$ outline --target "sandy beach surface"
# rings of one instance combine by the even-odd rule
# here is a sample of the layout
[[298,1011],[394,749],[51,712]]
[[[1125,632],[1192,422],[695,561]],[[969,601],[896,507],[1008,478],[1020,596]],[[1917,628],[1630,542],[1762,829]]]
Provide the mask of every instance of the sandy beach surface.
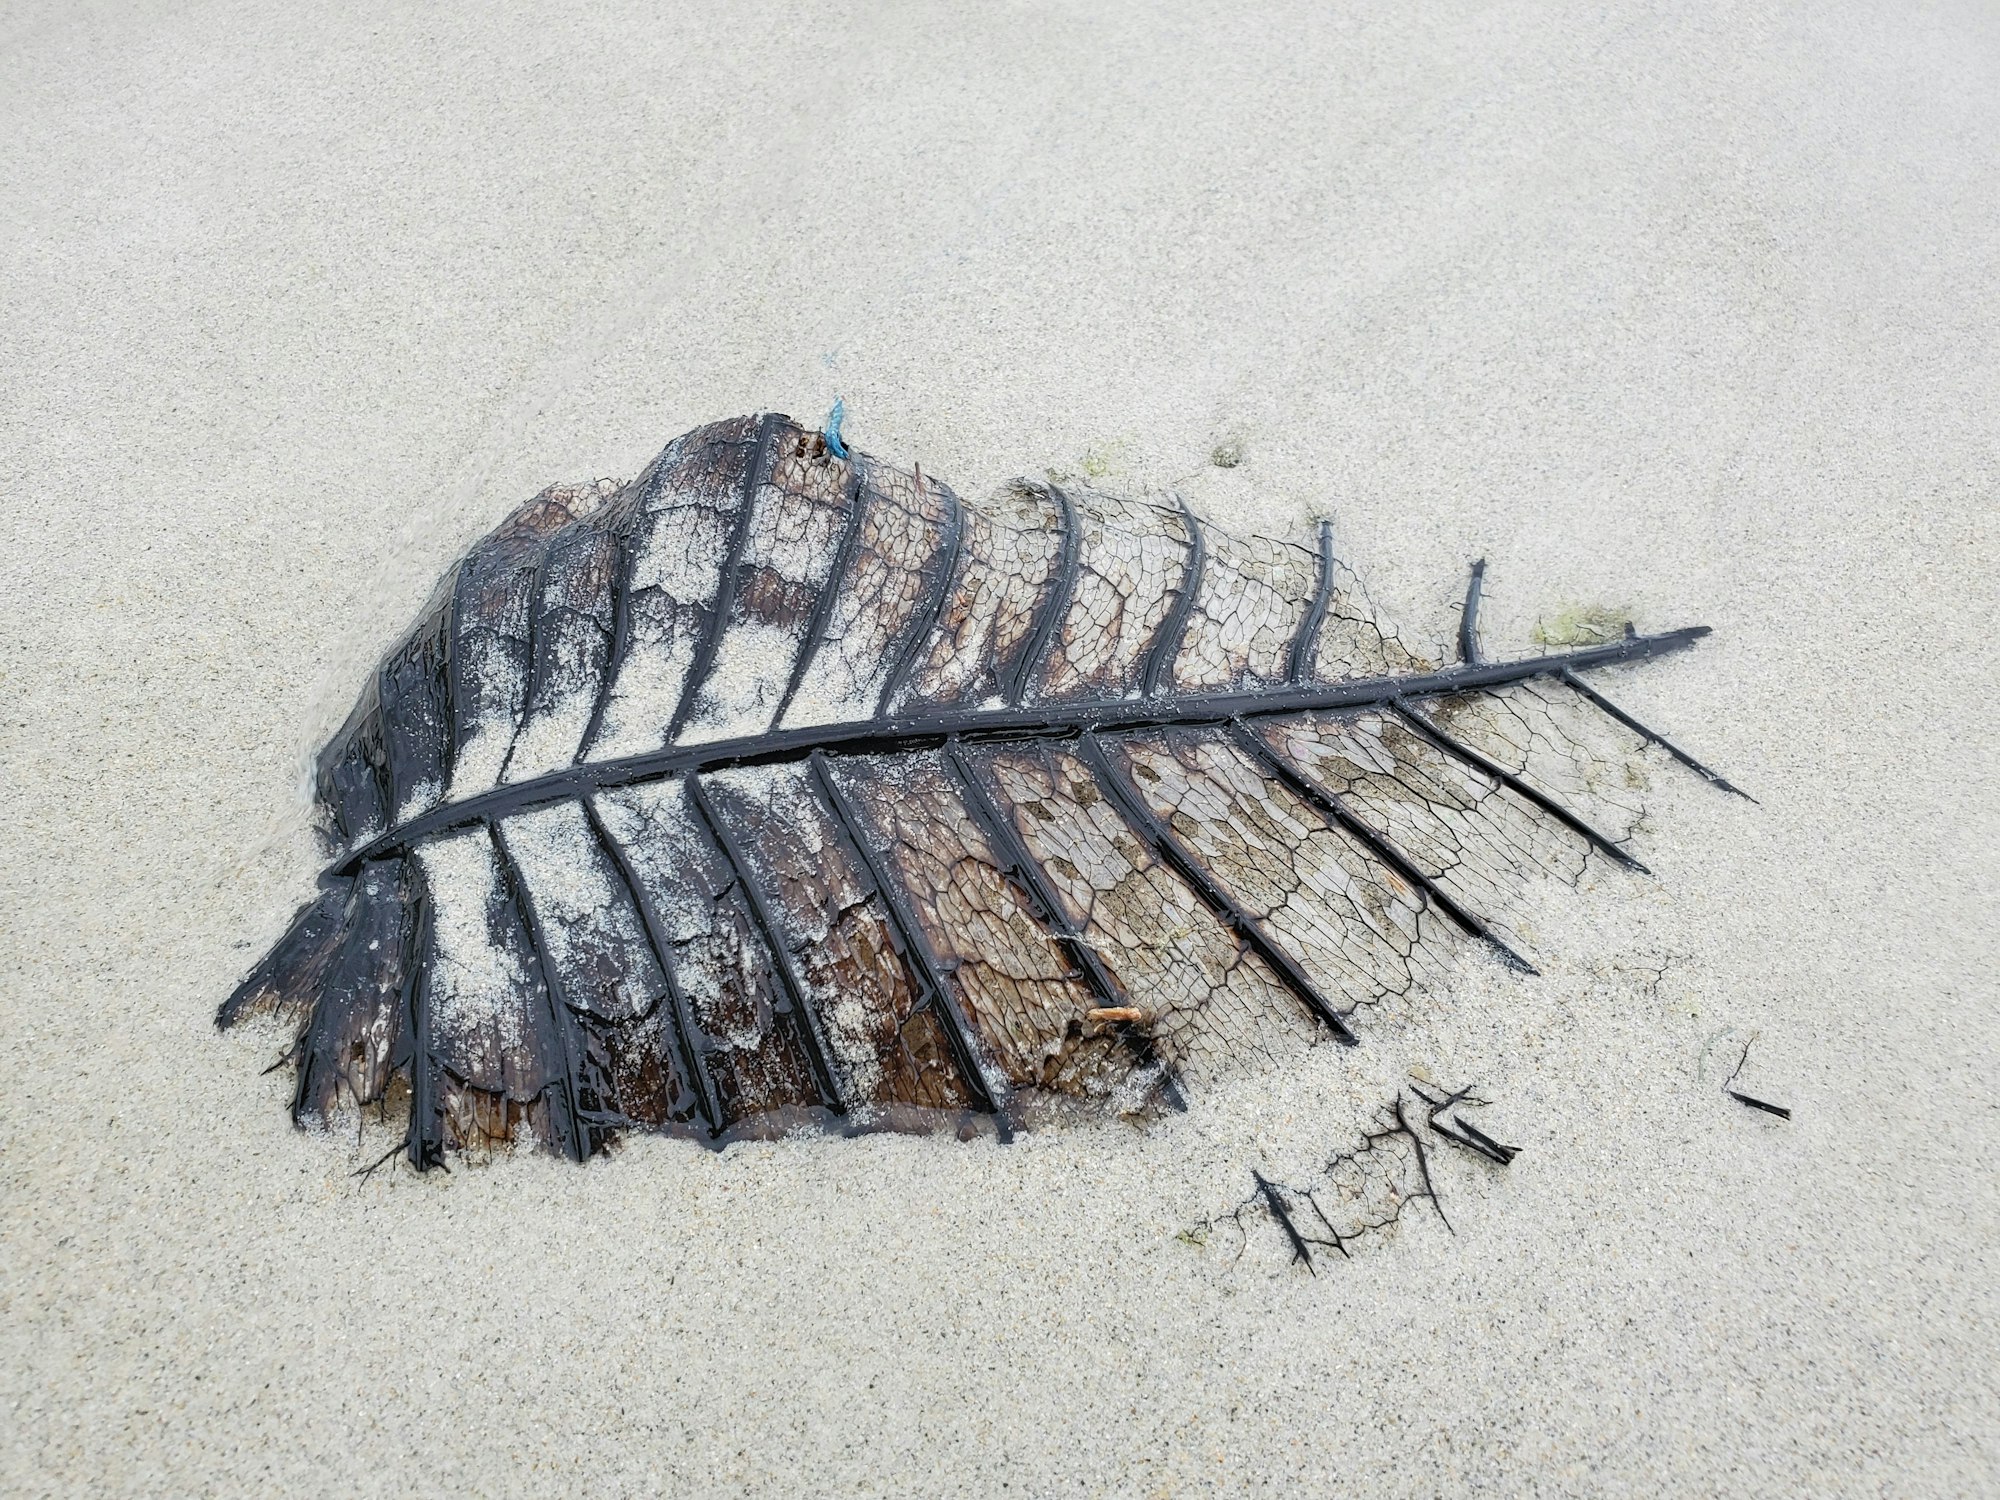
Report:
[[[2000,1493],[2000,1097],[1996,1097],[1995,495],[2000,489],[2000,17],[1989,5],[813,6],[254,6],[196,1],[0,8],[0,1492],[38,1494],[1461,1495],[1966,1495]],[[213,1011],[313,884],[303,768],[442,569],[511,506],[551,481],[632,474],[675,433],[744,410],[818,418],[841,395],[851,441],[980,492],[1049,469],[1131,492],[1175,488],[1219,522],[1288,535],[1325,512],[1386,613],[1426,641],[1447,637],[1467,560],[1489,558],[1488,646],[1522,652],[1537,623],[1580,608],[1716,629],[1697,651],[1622,675],[1618,694],[1754,793],[1754,806],[1648,760],[1647,881],[1610,869],[1536,899],[1534,980],[1471,963],[1435,1006],[1287,1075],[1250,1074],[1145,1130],[1114,1123],[995,1141],[892,1137],[734,1146],[643,1139],[581,1169],[541,1155],[356,1180],[357,1140],[292,1130],[272,1032],[216,1033]],[[1449,1229],[1423,1211],[1307,1275],[1268,1222],[1227,1220],[1259,1171],[1302,1171],[1411,1067],[1481,1086],[1521,1156],[1508,1170],[1438,1152]],[[1796,1111],[1788,1124],[1723,1098],[1720,1075],[1755,1034],[1748,1082]]]

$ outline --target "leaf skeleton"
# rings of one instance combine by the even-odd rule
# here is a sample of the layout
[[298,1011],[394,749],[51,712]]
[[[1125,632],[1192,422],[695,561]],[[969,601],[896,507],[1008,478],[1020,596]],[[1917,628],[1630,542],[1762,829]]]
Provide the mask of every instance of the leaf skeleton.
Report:
[[1583,675],[1684,650],[1708,632],[1696,626],[1501,662],[1478,651],[1479,565],[1466,596],[1457,662],[1428,662],[1380,627],[1323,523],[1315,547],[1235,537],[1172,505],[1020,481],[974,506],[932,476],[841,449],[779,415],[709,424],[676,440],[632,482],[552,487],[517,510],[452,568],[317,759],[317,808],[333,855],[315,896],[219,1011],[221,1026],[268,1015],[292,1025],[293,1119],[309,1125],[362,1105],[407,1113],[406,1158],[422,1170],[458,1151],[527,1139],[582,1161],[634,1129],[720,1142],[799,1128],[1012,1130],[1075,1114],[1145,1114],[1240,1066],[1363,1036],[1366,1007],[1407,990],[1458,939],[1532,973],[1494,908],[1528,868],[1576,871],[1593,856],[1641,869],[1623,841],[1634,816],[1565,755],[1558,717],[1592,712],[1728,786],[1585,682]]

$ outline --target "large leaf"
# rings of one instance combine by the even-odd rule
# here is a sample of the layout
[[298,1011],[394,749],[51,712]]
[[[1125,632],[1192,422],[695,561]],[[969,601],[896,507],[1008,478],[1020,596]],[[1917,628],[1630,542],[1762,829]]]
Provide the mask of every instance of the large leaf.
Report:
[[221,1010],[221,1023],[273,1013],[297,1023],[295,1119],[408,1094],[410,1160],[527,1134],[581,1160],[630,1127],[720,1139],[813,1121],[912,1129],[993,1116],[1002,1130],[1067,1109],[1141,1110],[1237,1067],[1364,1031],[1359,1010],[1418,981],[1460,937],[1527,968],[1495,914],[1526,872],[1620,860],[1633,811],[1602,795],[1558,721],[1584,707],[1663,745],[1577,674],[1686,647],[1700,627],[1506,663],[1476,651],[1477,569],[1455,665],[1423,662],[1378,629],[1322,526],[1317,549],[1226,535],[1187,510],[1023,483],[974,508],[929,476],[834,452],[784,417],[719,422],[680,438],[631,484],[549,489],[460,561],[319,758],[318,795],[337,850],[317,897]]

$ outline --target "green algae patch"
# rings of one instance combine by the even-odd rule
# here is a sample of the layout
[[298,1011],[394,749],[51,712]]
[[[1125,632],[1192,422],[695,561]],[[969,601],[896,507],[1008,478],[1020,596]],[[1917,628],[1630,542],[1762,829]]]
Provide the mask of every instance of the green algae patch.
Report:
[[1628,609],[1601,605],[1576,605],[1567,607],[1538,621],[1531,634],[1534,641],[1543,647],[1562,648],[1586,647],[1615,641],[1624,637],[1631,622],[1631,613]]

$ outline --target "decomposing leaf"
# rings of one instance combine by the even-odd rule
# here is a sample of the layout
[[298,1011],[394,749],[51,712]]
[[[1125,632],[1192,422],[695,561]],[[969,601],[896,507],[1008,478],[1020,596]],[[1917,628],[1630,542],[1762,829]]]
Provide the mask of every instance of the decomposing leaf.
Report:
[[1317,1276],[1314,1248],[1333,1250],[1349,1260],[1354,1243],[1393,1229],[1413,1202],[1425,1201],[1447,1229],[1451,1228],[1435,1188],[1426,1151],[1399,1094],[1384,1106],[1377,1119],[1350,1143],[1326,1156],[1304,1184],[1277,1181],[1252,1168],[1254,1191],[1220,1219],[1197,1224],[1202,1239],[1224,1219],[1236,1227],[1239,1256],[1246,1247],[1253,1220],[1262,1218],[1278,1226],[1290,1251],[1290,1261]]
[[335,852],[315,898],[221,1010],[221,1024],[272,1014],[296,1024],[294,1118],[316,1122],[345,1107],[408,1100],[407,1158],[422,1169],[458,1148],[531,1137],[580,1161],[631,1128],[721,1140],[813,1122],[851,1129],[1028,1124],[1069,1110],[1141,1112],[1243,1064],[1358,1035],[1357,1010],[1406,989],[1456,933],[1527,969],[1491,913],[1508,885],[1533,868],[1573,873],[1594,853],[1625,864],[1623,804],[1539,725],[1585,709],[1658,741],[1577,675],[1682,649],[1706,633],[1700,626],[1502,663],[1476,651],[1477,573],[1456,664],[1424,662],[1379,628],[1323,525],[1316,549],[1227,535],[1187,509],[1023,482],[975,507],[920,470],[898,470],[770,415],[714,424],[679,438],[635,481],[550,489],[512,515],[452,570],[318,759],[318,799]]

